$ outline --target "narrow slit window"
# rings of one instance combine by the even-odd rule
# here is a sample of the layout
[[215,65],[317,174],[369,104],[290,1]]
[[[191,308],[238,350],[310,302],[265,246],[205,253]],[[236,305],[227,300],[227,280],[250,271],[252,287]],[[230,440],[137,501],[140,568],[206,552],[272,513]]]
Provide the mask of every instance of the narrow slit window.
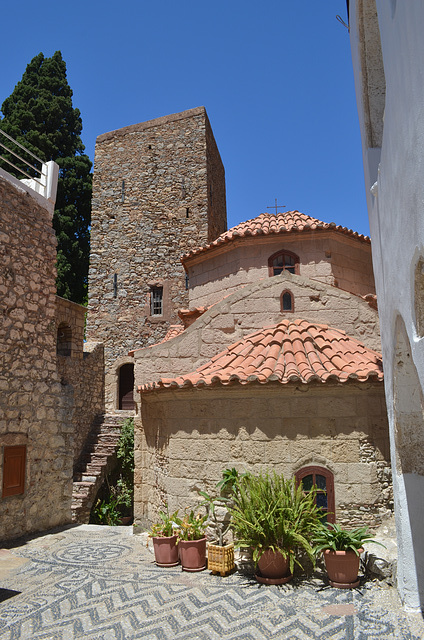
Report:
[[150,300],[151,316],[158,316],[163,315],[163,287],[152,287],[150,291]]
[[123,203],[125,200],[125,180],[122,180],[121,191],[121,202]]
[[290,291],[286,290],[281,295],[281,311],[284,312],[293,312],[294,310],[294,299],[293,295]]

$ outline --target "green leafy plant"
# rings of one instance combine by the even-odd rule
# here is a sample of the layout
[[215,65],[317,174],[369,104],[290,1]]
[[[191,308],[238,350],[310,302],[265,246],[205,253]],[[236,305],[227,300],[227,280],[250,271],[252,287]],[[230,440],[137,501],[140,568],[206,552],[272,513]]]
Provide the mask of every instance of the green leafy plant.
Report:
[[217,488],[219,488],[222,494],[232,494],[237,492],[239,480],[247,474],[245,473],[240,474],[234,467],[232,468],[227,468],[222,471],[222,480],[217,483]]
[[120,436],[117,448],[117,457],[120,462],[123,475],[127,477],[132,477],[134,470],[134,418],[128,418],[122,423]]
[[196,514],[194,510],[188,511],[182,519],[178,517],[174,520],[178,527],[178,534],[180,539],[186,541],[198,540],[204,537],[207,526],[206,522],[208,518],[207,514],[203,515],[203,516],[198,513]]
[[371,542],[384,547],[384,544],[378,542],[371,537],[368,527],[357,528],[349,531],[341,528],[338,524],[329,523],[328,525],[323,525],[318,531],[313,540],[315,546],[314,551],[316,555],[325,550],[342,551],[354,551],[357,556],[359,555],[358,550],[362,548],[363,544]]
[[222,505],[228,504],[231,501],[225,497],[217,498],[210,496],[207,492],[199,490],[199,495],[205,499],[200,504],[200,506],[205,506],[208,515],[207,526],[213,530],[215,539],[212,541],[220,546],[224,546],[224,537],[229,531],[231,522],[219,521],[217,515],[216,509],[222,502]]
[[178,518],[178,510],[173,513],[174,514],[169,515],[168,505],[166,505],[166,511],[160,511],[159,514],[161,521],[156,523],[152,525],[151,530],[149,534],[150,537],[170,537],[175,535],[177,527],[176,521]]
[[133,510],[133,489],[134,467],[134,418],[128,418],[121,424],[121,431],[117,447],[117,454],[118,464],[116,469],[107,477],[99,493],[99,498],[95,504],[91,514],[91,521],[98,524],[119,524],[122,517],[127,516],[131,517]]
[[98,524],[102,524],[112,526],[118,525],[121,519],[121,514],[117,508],[116,500],[109,498],[109,500],[98,500],[95,506],[93,511],[95,522]]
[[280,552],[289,562],[290,571],[292,574],[295,564],[302,566],[296,555],[297,550],[304,550],[314,565],[315,559],[311,542],[320,525],[321,511],[315,504],[315,488],[305,494],[301,487],[297,486],[294,479],[286,480],[275,472],[271,474],[267,473],[258,476],[248,473],[240,479],[238,491],[234,496],[234,506],[229,508],[232,518],[232,527],[239,547],[253,548],[253,559],[256,564],[267,549]]
[[115,486],[110,486],[108,478],[106,480],[108,487],[108,495],[104,500],[98,499],[92,511],[93,519],[96,524],[102,524],[112,526],[119,525],[126,509],[131,509],[132,505],[133,490],[127,484],[124,478],[120,477],[117,481]]

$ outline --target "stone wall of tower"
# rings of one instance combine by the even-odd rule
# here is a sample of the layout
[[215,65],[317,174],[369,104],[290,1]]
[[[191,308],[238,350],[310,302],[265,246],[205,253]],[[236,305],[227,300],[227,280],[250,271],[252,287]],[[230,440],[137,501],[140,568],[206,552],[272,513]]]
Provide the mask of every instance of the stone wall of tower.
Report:
[[[0,541],[71,522],[72,469],[73,463],[73,402],[72,390],[62,385],[57,366],[56,343],[56,240],[52,225],[52,208],[46,200],[5,172],[0,169],[0,318],[0,350],[2,354],[0,369]],[[18,449],[22,465],[8,466],[9,451]]]
[[[117,371],[120,365],[131,361],[128,350],[157,343],[165,336],[170,324],[178,322],[177,309],[188,305],[185,276],[180,257],[184,252],[215,238],[226,229],[225,174],[205,109],[198,108],[131,126],[99,136],[96,143],[93,193],[87,339],[103,342],[105,346],[106,394],[106,408],[116,409]],[[150,313],[150,296],[152,287],[163,287],[163,314],[158,316]]]

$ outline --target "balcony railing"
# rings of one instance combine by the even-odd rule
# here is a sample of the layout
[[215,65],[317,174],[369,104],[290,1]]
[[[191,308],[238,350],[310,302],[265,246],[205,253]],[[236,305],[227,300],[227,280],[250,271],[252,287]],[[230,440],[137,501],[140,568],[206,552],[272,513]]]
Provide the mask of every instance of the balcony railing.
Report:
[[[54,204],[56,199],[57,182],[59,167],[54,161],[45,162],[22,145],[5,132],[0,129],[0,146],[1,150],[0,159],[6,164],[7,168],[11,168],[21,176],[19,180],[39,194]],[[8,157],[3,155],[4,151],[11,155],[13,160]],[[20,153],[12,149],[10,144],[19,149]],[[29,159],[23,158],[24,155],[29,156]]]

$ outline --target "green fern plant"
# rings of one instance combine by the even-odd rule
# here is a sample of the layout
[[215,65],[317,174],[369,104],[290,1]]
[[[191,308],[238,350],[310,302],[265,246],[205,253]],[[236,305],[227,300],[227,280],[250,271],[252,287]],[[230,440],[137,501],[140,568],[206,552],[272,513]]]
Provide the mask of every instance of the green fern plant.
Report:
[[273,474],[266,473],[258,476],[248,473],[238,481],[238,492],[234,496],[234,506],[229,508],[232,518],[232,528],[239,547],[248,547],[253,549],[253,559],[256,564],[267,549],[280,552],[288,560],[291,574],[295,564],[302,566],[295,552],[301,548],[315,565],[315,558],[311,542],[320,525],[321,511],[315,504],[315,489],[305,494],[293,479],[288,480],[274,472]]

